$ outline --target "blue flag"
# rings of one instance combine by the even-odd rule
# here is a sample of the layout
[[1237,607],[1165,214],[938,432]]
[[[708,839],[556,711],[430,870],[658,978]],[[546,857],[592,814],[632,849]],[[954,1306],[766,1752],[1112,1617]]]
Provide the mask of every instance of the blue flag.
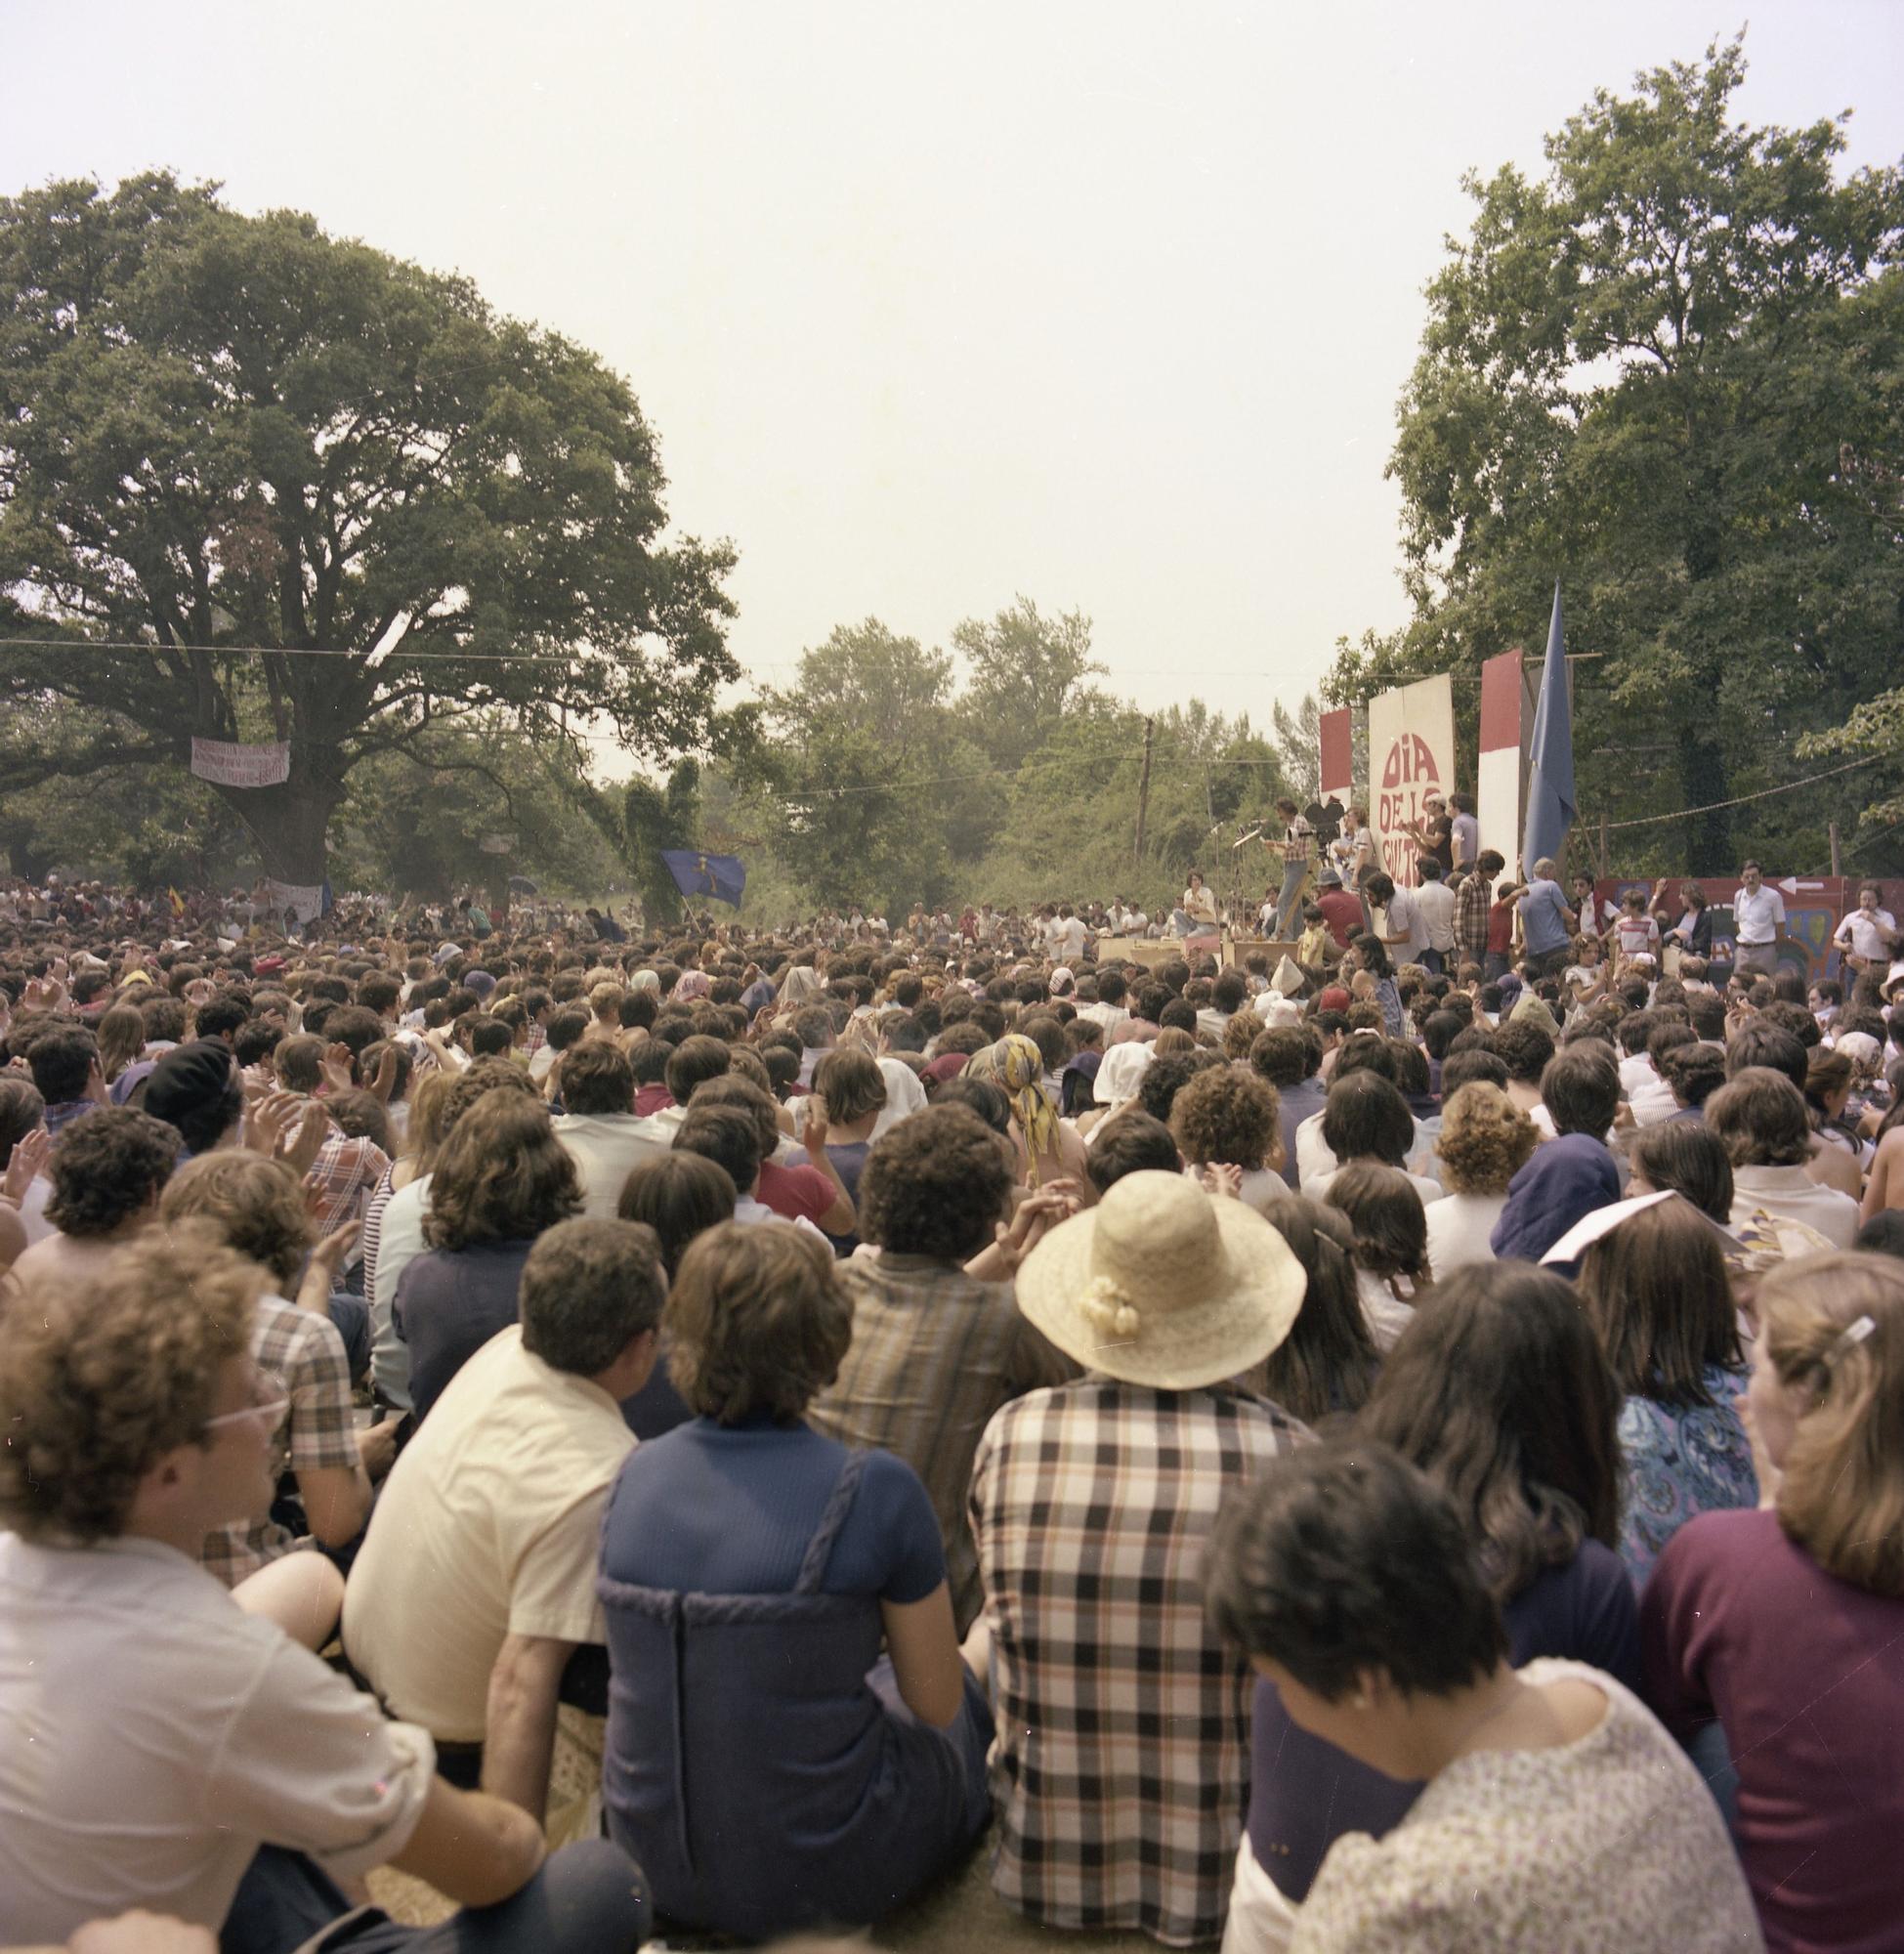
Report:
[[706,854],[692,850],[661,850],[661,858],[683,896],[711,898],[738,908],[741,903],[746,877],[744,867],[738,857]]
[[1546,857],[1558,862],[1565,837],[1577,815],[1570,699],[1564,647],[1560,588],[1556,580],[1549,632],[1533,733],[1521,873],[1531,874],[1535,863]]

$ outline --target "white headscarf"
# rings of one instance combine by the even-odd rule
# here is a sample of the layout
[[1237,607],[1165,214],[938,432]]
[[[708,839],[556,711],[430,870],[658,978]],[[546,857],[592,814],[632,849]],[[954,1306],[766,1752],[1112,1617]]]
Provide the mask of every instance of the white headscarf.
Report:
[[902,1060],[889,1056],[883,1056],[876,1060],[886,1084],[886,1103],[868,1138],[874,1143],[899,1121],[925,1109],[927,1102],[925,1090],[917,1076]]

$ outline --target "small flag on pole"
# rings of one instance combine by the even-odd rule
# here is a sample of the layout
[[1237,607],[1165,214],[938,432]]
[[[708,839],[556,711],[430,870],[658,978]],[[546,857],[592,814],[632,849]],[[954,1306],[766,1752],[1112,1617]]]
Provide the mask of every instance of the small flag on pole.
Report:
[[741,903],[746,877],[744,867],[737,856],[713,855],[692,850],[661,850],[661,859],[683,896],[710,898],[738,908]]
[[1570,697],[1563,641],[1563,617],[1559,584],[1556,580],[1547,644],[1533,732],[1525,833],[1522,854],[1523,873],[1530,873],[1541,859],[1558,860],[1568,831],[1577,815]]

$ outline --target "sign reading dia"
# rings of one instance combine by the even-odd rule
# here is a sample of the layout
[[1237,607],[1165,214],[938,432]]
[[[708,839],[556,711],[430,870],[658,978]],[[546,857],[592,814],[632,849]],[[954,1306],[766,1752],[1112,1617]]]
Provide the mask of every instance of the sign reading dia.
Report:
[[[1392,743],[1383,766],[1376,817],[1377,831],[1385,838],[1422,822],[1426,792],[1440,788],[1440,777],[1430,745],[1417,735],[1403,734]],[[1413,871],[1412,854],[1393,875],[1398,884],[1413,886],[1417,879]]]

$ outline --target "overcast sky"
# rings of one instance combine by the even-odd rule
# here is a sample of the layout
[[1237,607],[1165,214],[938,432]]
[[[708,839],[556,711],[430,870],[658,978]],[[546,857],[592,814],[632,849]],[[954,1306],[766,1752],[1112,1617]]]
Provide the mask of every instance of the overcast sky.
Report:
[[[0,134],[0,192],[84,172],[109,180],[151,165],[221,181],[235,207],[309,209],[331,231],[475,279],[492,303],[587,343],[631,379],[660,439],[676,524],[738,544],[736,654],[763,681],[785,682],[802,648],[869,614],[929,642],[1027,592],[1046,609],[1084,609],[1114,688],[1154,708],[1191,694],[1260,719],[1315,684],[1338,636],[1401,621],[1396,496],[1382,472],[1445,233],[1466,228],[1461,171],[1541,162],[1541,140],[1602,84],[1625,90],[1636,68],[1696,56],[1739,15],[1677,0],[1595,4],[1083,5],[543,4],[48,5],[0,0],[0,37],[13,78]],[[1850,164],[1904,155],[1904,5],[1897,0],[1757,0],[1751,13],[1746,116],[1798,124],[1851,106]]]

